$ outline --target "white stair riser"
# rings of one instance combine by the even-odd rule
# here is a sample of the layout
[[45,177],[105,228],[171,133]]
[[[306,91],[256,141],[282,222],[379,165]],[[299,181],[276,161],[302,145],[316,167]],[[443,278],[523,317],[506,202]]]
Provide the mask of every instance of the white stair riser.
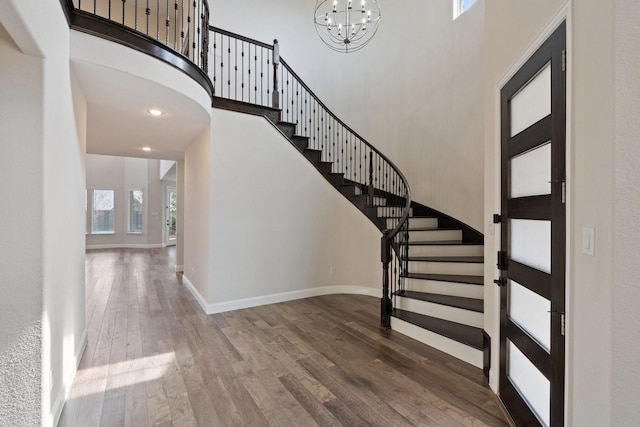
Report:
[[405,321],[392,317],[391,320],[391,327],[393,331],[398,332],[439,350],[468,363],[478,368],[482,369],[483,365],[483,355],[482,351],[476,349],[443,336],[424,329]]
[[[409,225],[410,229],[421,228],[437,228],[438,224],[438,218],[409,218]],[[387,219],[387,228],[393,228],[397,225],[398,219]]]
[[483,286],[477,285],[472,285],[453,282],[448,282],[428,280],[423,280],[411,278],[406,278],[404,283],[405,285],[405,290],[418,292],[438,294],[460,297],[483,299],[484,293]]
[[[384,207],[378,207],[377,210],[377,215],[380,217],[401,217],[404,210],[404,207],[396,206],[386,206]],[[410,208],[410,212],[409,215],[412,215],[412,208]]]
[[422,231],[410,231],[409,236],[409,242],[430,241],[437,241],[458,240],[462,240],[462,230],[424,230]]
[[409,245],[409,257],[422,256],[482,256],[484,250],[482,245]]
[[470,275],[482,276],[484,273],[484,267],[482,263],[447,262],[433,262],[409,261],[408,266],[408,271],[412,273],[439,274]]
[[373,205],[376,206],[386,206],[387,202],[386,198],[380,197],[374,197],[373,200]]
[[357,186],[355,188],[355,195],[363,195],[363,192],[361,188]]
[[454,322],[476,327],[483,328],[484,323],[483,314],[476,312],[459,308],[408,298],[396,297],[395,307],[402,310],[409,311]]

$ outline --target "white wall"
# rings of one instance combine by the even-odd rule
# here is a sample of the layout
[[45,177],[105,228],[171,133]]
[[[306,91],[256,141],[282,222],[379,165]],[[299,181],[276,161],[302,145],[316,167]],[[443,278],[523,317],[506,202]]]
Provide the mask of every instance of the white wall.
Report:
[[[286,293],[303,296],[309,289],[334,286],[346,291],[376,295],[380,294],[381,270],[379,258],[380,232],[360,211],[349,202],[274,128],[263,118],[214,109],[211,175],[213,190],[211,208],[211,277],[208,301],[216,311],[234,306],[228,302]],[[335,268],[335,275],[330,275],[330,266]]]
[[186,149],[184,163],[184,230],[182,234],[184,245],[184,276],[186,282],[192,284],[195,289],[207,302],[210,298],[209,289],[209,283],[211,263],[210,255],[211,201],[211,173],[210,169],[211,159],[211,131],[207,130]]
[[[635,425],[639,416],[637,402],[640,367],[637,356],[640,349],[638,307],[640,302],[637,260],[638,236],[637,219],[640,206],[637,187],[638,182],[637,117],[639,113],[637,65],[638,51],[638,5],[634,1],[604,2],[591,0],[571,2],[568,30],[569,137],[568,141],[567,266],[567,424],[576,426]],[[485,35],[485,218],[488,223],[491,214],[499,211],[499,138],[497,84],[531,45],[551,19],[562,9],[564,1],[514,2],[506,0],[486,2]],[[495,252],[499,245],[499,236],[486,235],[486,327],[496,342],[498,335],[498,292],[491,282],[495,274]],[[583,227],[596,228],[595,257],[581,254],[581,237]],[[492,386],[496,387],[497,357],[493,359]]]
[[10,38],[2,29],[0,65],[2,108],[0,131],[3,151],[1,173],[6,185],[3,191],[1,260],[4,274],[2,306],[3,320],[0,330],[0,372],[2,376],[0,396],[0,418],[6,425],[53,425],[58,416],[74,375],[77,363],[85,342],[84,301],[84,246],[82,242],[86,105],[83,95],[69,69],[69,29],[58,2],[43,2],[36,10],[24,2],[10,1],[0,3],[0,23],[11,33]]
[[[41,167],[43,159],[42,81],[43,59],[21,53],[4,28],[0,27],[0,96],[4,100],[0,104],[0,137],[2,152],[0,159],[0,177],[5,184],[0,190],[0,216],[4,219],[0,224],[0,268],[3,272],[3,278],[0,282],[0,310],[3,319],[0,325],[0,418],[10,425],[37,425],[40,421],[41,398],[40,394],[42,317],[43,300],[42,289],[42,260],[43,172]],[[26,268],[15,268],[22,265]]]
[[176,254],[176,271],[180,272],[184,271],[184,236],[183,238],[184,230],[184,190],[185,192],[184,183],[184,160],[176,161],[176,178],[177,200],[177,218],[176,227],[177,231]]
[[638,118],[640,111],[640,33],[638,25],[640,21],[640,4],[633,0],[617,0],[615,4],[615,48],[614,52],[615,76],[614,109],[616,113],[615,121],[614,216],[614,236],[616,244],[613,255],[613,297],[612,369],[613,385],[611,393],[612,407],[612,426],[634,425],[640,418],[640,406],[637,401],[640,394],[640,365],[638,358],[640,347],[640,267],[638,261],[638,250],[640,239],[640,170],[639,166],[640,152],[640,122]]
[[481,230],[483,219],[483,118],[482,114],[483,56],[483,0],[478,0],[470,10],[453,22],[452,0],[405,0],[400,7],[392,2],[381,2],[383,19],[372,43],[360,51],[346,55],[332,51],[321,42],[313,25],[314,1],[274,0],[258,2],[247,0],[212,0],[212,25],[269,43],[276,37],[280,43],[282,56],[321,99],[347,124],[394,161],[408,178],[415,200],[451,215]]
[[[126,247],[134,248],[159,247],[163,245],[163,183],[160,179],[160,160],[96,155],[88,154],[87,159],[87,175],[88,203],[89,209],[86,242],[87,248]],[[115,219],[114,224],[115,232],[111,234],[91,234],[91,219],[92,189],[115,190]],[[128,234],[128,190],[142,189],[144,207],[143,234]]]

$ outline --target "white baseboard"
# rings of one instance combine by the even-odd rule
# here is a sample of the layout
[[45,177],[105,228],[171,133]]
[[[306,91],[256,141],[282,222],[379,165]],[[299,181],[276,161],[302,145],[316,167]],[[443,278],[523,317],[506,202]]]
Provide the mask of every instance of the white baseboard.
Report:
[[164,248],[163,244],[107,244],[105,245],[86,245],[86,250],[105,249],[147,249]]
[[348,294],[363,295],[375,297],[380,297],[381,292],[379,289],[360,286],[335,286],[319,287],[266,295],[255,297],[228,301],[217,303],[207,303],[205,299],[198,291],[185,275],[183,275],[183,283],[193,295],[200,305],[206,314],[213,314],[270,304],[324,295],[339,294]]
[[175,265],[175,271],[176,273],[180,273],[184,272],[184,265]]
[[188,278],[186,274],[183,274],[182,281],[183,283],[191,293],[199,304],[205,313],[208,314],[207,309],[208,304],[205,299],[196,288]]
[[83,355],[86,349],[88,338],[88,331],[85,327],[81,336],[80,343],[75,352],[74,356],[75,360],[74,361],[75,369],[69,373],[63,380],[63,387],[61,387],[59,392],[53,401],[51,414],[52,426],[56,426],[59,422],[61,415],[72,385]]

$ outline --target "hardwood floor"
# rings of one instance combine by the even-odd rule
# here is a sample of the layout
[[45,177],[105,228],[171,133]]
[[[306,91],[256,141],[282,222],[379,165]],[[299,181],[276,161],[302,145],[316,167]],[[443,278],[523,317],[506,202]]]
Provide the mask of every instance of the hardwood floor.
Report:
[[507,424],[493,394],[484,383],[481,371],[440,352],[394,332],[379,328],[379,300],[370,297],[347,295],[324,296],[206,316],[172,270],[174,249],[89,251],[86,255],[88,344],[58,426],[297,426],[360,425],[391,426],[503,426]]

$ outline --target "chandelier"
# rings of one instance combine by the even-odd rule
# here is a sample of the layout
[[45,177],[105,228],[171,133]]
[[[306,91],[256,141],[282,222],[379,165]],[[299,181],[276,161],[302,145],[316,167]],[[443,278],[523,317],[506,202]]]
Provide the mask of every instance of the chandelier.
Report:
[[381,10],[377,0],[317,0],[314,19],[316,30],[323,42],[333,50],[347,53],[356,51],[367,45],[376,33],[381,17]]

